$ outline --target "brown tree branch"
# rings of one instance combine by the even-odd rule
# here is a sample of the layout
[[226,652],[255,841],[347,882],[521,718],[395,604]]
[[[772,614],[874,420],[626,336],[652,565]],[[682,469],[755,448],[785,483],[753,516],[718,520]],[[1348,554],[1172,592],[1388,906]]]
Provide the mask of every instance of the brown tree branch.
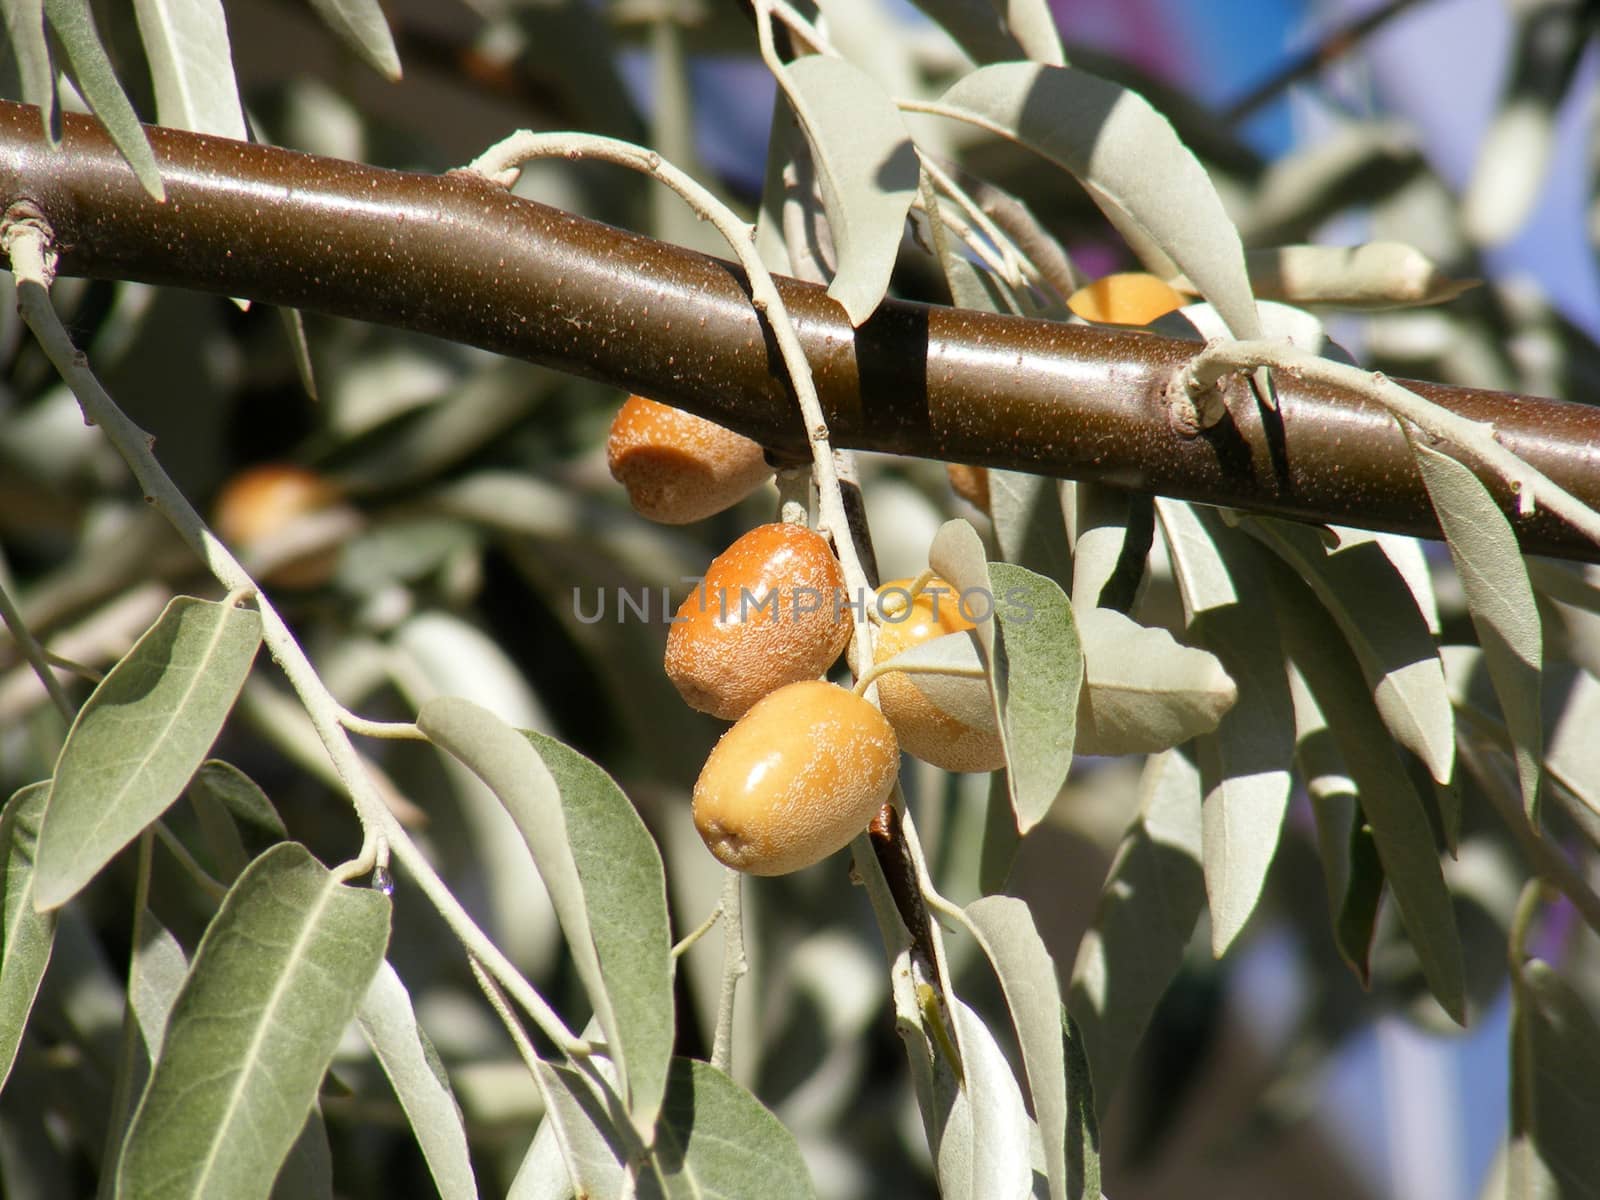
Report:
[[[67,116],[60,150],[45,145],[34,109],[0,102],[0,204],[34,210],[54,229],[63,274],[135,280],[231,295],[406,328],[504,353],[655,397],[736,428],[781,453],[804,453],[805,433],[773,348],[735,266],[510,196],[476,177],[403,173],[157,128],[149,131],[168,191],[165,205],[150,200],[95,121]],[[1125,488],[1302,519],[1439,536],[1426,495],[1398,426],[1379,409],[1330,389],[1280,377],[1280,412],[1265,413],[1235,384],[1226,420],[1199,433],[1169,413],[1165,386],[1196,346],[1143,333],[1085,327],[890,301],[857,331],[818,286],[780,280],[780,292],[797,323],[836,445],[1112,483]],[[1426,398],[1497,427],[1505,444],[1588,504],[1600,507],[1600,408],[1419,382],[1409,385]],[[1596,561],[1600,550],[1545,512],[1521,516],[1503,485],[1491,483],[1527,551]]]

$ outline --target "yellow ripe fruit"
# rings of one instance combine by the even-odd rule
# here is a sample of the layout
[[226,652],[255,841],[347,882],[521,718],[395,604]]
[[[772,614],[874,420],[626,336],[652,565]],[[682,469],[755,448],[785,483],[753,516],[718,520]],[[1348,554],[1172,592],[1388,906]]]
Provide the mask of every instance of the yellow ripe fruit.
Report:
[[[249,468],[232,477],[224,486],[214,508],[213,527],[224,542],[249,558],[286,534],[298,520],[335,508],[340,502],[339,490],[325,478],[303,467],[286,463],[270,463]],[[316,587],[329,580],[336,566],[338,552],[325,547],[302,555],[269,553],[266,557],[276,559],[264,581],[291,588]]]
[[790,684],[766,696],[725,733],[709,755],[693,790],[693,820],[709,851],[723,864],[756,875],[780,875],[807,867],[843,848],[867,827],[891,793],[898,771],[898,749],[894,730],[874,705],[838,685],[813,680]]
[[1091,322],[1127,325],[1144,325],[1169,312],[1174,311],[1188,303],[1188,298],[1154,275],[1141,272],[1128,272],[1105,276],[1078,289],[1068,300],[1068,306],[1073,313]]
[[[992,771],[1004,766],[1003,748],[997,730],[975,727],[940,709],[907,675],[897,670],[877,678],[878,698],[883,712],[893,726],[903,751],[945,770],[965,772]],[[938,637],[970,630],[975,626],[960,613],[957,592],[937,576],[928,582],[907,610],[892,611],[895,605],[903,602],[913,580],[897,580],[883,585],[878,591],[880,613],[890,610],[876,628],[874,659],[880,664],[915,646]]]
[[689,706],[727,720],[739,719],[760,699],[784,685],[818,678],[839,656],[851,636],[842,569],[824,537],[798,524],[778,523],[759,526],[742,536],[710,564],[702,582],[679,608],[668,636],[665,671]]
[[758,443],[722,426],[689,413],[636,395],[629,397],[613,421],[607,443],[607,459],[612,476],[625,486],[632,506],[644,517],[666,524],[687,524],[721,512],[749,495],[773,474]]

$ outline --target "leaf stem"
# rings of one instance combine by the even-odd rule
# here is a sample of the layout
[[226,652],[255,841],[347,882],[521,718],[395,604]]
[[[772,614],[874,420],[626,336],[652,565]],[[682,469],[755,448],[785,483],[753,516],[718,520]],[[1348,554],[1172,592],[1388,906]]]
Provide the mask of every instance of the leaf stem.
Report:
[[71,703],[50,665],[50,657],[28,628],[18,607],[0,579],[0,618],[63,717],[70,724],[74,719],[75,713]]
[[726,1074],[731,1074],[734,1013],[738,982],[749,970],[745,949],[742,912],[742,872],[727,867],[719,910],[723,920],[724,940],[723,971],[710,1064]]

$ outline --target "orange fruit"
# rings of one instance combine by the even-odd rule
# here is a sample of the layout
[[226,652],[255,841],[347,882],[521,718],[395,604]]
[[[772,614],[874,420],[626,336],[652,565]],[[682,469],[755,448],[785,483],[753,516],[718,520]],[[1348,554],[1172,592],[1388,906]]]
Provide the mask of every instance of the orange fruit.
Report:
[[756,875],[779,875],[807,867],[843,848],[866,827],[890,795],[898,772],[898,750],[894,730],[876,707],[850,691],[830,683],[813,680],[789,684],[761,699],[719,740],[704,765],[693,791],[693,821],[711,853],[723,864]]
[[633,508],[648,518],[666,524],[687,524],[721,512],[749,495],[773,474],[758,443],[718,424],[664,404],[635,395],[628,398],[613,421],[607,443],[607,459],[612,476],[625,486]]
[[1068,300],[1068,306],[1073,313],[1091,322],[1127,325],[1144,325],[1187,304],[1189,299],[1154,275],[1142,272],[1127,272],[1108,275],[1096,280],[1077,290]]

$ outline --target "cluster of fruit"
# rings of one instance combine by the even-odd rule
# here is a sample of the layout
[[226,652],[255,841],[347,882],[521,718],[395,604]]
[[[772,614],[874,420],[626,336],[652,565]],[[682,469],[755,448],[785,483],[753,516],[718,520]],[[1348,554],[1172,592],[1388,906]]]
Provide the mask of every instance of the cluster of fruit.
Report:
[[[802,524],[776,523],[753,528],[713,560],[699,585],[678,610],[668,638],[665,670],[688,705],[734,723],[709,755],[693,792],[693,819],[708,847],[721,862],[746,872],[773,876],[806,867],[841,849],[866,828],[893,790],[901,750],[951,770],[993,770],[1004,763],[997,731],[971,727],[938,707],[900,671],[877,677],[879,707],[844,687],[821,680],[852,640],[852,610],[866,613],[876,626],[874,660],[880,663],[935,637],[972,630],[949,587],[936,578],[886,583],[873,598],[849,598],[841,566],[826,539]],[[607,451],[611,469],[641,514],[674,524],[697,520],[743,499],[771,475],[759,446],[738,434],[700,418],[636,396],[628,399],[613,425]]]

